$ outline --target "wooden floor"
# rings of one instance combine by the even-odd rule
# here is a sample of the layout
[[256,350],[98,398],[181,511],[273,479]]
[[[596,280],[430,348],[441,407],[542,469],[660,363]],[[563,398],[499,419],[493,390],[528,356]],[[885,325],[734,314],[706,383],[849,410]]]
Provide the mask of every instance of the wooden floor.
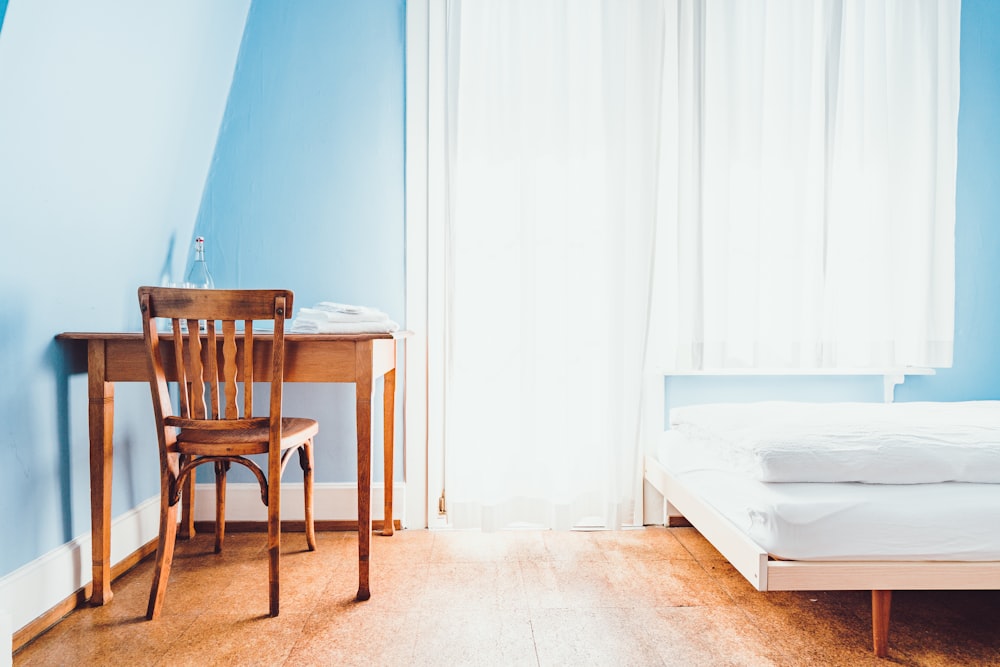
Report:
[[693,528],[651,528],[619,532],[515,532],[489,533],[407,530],[390,537],[372,536],[372,599],[361,604],[354,601],[357,583],[356,533],[320,532],[318,552],[307,552],[301,532],[283,536],[281,615],[267,618],[265,535],[258,533],[229,534],[224,554],[213,555],[210,534],[179,544],[162,618],[154,623],[143,619],[152,569],[148,559],[113,583],[114,601],[105,607],[79,609],[14,655],[14,666],[45,665],[679,665],[1000,665],[1000,591],[942,592],[900,592],[894,595],[889,660],[875,660],[870,649],[870,596],[868,592],[760,593],[751,588]]

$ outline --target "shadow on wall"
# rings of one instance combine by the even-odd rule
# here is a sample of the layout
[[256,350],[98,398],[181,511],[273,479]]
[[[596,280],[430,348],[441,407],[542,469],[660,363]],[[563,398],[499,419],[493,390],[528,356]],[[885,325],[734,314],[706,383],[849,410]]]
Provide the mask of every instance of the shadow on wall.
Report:
[[72,515],[73,502],[72,485],[72,456],[70,414],[70,375],[87,372],[87,351],[85,346],[79,345],[75,346],[65,345],[53,340],[46,349],[44,359],[55,381],[55,404],[57,408],[57,429],[58,457],[62,527],[64,539],[68,541],[74,537]]
[[[35,457],[31,464],[39,470],[58,469],[61,528],[61,539],[69,541],[89,529],[89,427],[89,399],[84,403],[88,392],[87,363],[87,343],[77,340],[53,340],[45,350],[44,365],[54,379],[55,403],[57,410],[56,434],[58,445],[54,461],[48,463]],[[113,514],[117,514],[155,496],[158,490],[156,439],[148,384],[129,382],[116,384],[114,394],[115,413],[130,417],[114,420],[114,467]],[[12,413],[21,412],[17,419],[24,421],[27,408],[13,397],[7,397],[4,404]],[[30,452],[36,452],[40,448],[32,447]],[[20,496],[33,505],[27,496]]]

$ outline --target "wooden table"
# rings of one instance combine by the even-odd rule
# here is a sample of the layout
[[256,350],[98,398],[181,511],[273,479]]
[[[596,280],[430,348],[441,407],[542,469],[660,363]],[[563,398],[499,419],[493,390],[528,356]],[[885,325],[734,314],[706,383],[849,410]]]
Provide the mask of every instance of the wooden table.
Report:
[[[383,535],[393,535],[392,508],[396,343],[406,332],[394,334],[331,335],[327,334],[285,334],[286,356],[285,381],[290,382],[348,382],[356,384],[359,572],[358,600],[369,599],[369,562],[371,527],[371,416],[374,379],[384,375],[383,412],[383,433],[385,489]],[[56,336],[57,340],[86,345],[89,407],[91,514],[93,585],[91,603],[99,606],[111,602],[111,506],[114,406],[114,383],[119,382],[149,382],[147,361],[142,333],[89,333],[67,332]],[[270,357],[271,336],[259,333],[255,338],[255,364],[265,364]]]

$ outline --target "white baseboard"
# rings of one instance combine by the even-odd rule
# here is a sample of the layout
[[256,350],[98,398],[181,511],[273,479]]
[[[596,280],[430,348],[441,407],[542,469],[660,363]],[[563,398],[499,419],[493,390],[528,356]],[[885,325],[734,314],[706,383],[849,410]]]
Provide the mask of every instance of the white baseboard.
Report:
[[[86,534],[58,547],[0,579],[0,640],[11,648],[13,634],[52,609],[89,583],[92,577],[91,538]],[[155,496],[112,521],[111,564],[117,564],[158,536],[159,500]],[[318,521],[357,520],[356,484],[346,483],[315,484],[314,491],[314,519]],[[254,483],[229,483],[227,487],[227,519],[235,521],[266,521],[266,511],[261,501],[259,487]],[[282,518],[289,520],[303,519],[302,484],[287,483],[282,486]],[[214,521],[214,484],[196,484],[195,520]],[[403,520],[406,507],[405,483],[394,485],[394,519]],[[383,485],[373,485],[371,499],[372,519],[382,520]],[[11,652],[0,649],[0,667],[6,667],[11,663],[2,661]]]
[[[88,533],[58,547],[31,562],[0,578],[0,607],[7,611],[11,628],[15,631],[21,629],[59,604],[89,583],[92,577],[91,539]],[[151,498],[112,521],[112,538],[111,561],[116,564],[158,536],[159,506],[158,498]]]
[[[314,521],[357,521],[357,485],[353,483],[326,483],[314,485]],[[226,519],[234,521],[266,521],[266,508],[262,503],[259,486],[255,483],[228,483],[226,494]],[[303,488],[302,483],[284,483],[282,487],[281,512],[283,520],[300,520],[304,519]],[[194,515],[196,521],[214,521],[214,485],[209,483],[195,485]],[[406,484],[396,483],[393,488],[393,518],[405,522],[406,508]],[[373,520],[383,520],[384,488],[382,484],[373,484],[371,495],[371,515]]]

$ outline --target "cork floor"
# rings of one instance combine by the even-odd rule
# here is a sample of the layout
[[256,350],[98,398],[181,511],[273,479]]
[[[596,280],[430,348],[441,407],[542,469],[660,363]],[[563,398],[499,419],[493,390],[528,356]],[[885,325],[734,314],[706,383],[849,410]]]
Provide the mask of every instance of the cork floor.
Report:
[[148,558],[113,583],[114,601],[101,608],[80,608],[15,654],[14,667],[42,665],[488,665],[1000,665],[1000,591],[899,592],[894,595],[888,660],[877,660],[871,653],[869,592],[762,593],[754,590],[693,528],[650,528],[617,532],[513,532],[491,533],[405,530],[392,537],[372,536],[371,600],[354,602],[357,583],[356,533],[320,532],[317,552],[306,552],[303,534],[283,535],[281,615],[267,618],[265,536],[260,533],[228,534],[225,553],[213,555],[211,534],[180,542],[161,620],[150,622],[143,619],[153,565]]

